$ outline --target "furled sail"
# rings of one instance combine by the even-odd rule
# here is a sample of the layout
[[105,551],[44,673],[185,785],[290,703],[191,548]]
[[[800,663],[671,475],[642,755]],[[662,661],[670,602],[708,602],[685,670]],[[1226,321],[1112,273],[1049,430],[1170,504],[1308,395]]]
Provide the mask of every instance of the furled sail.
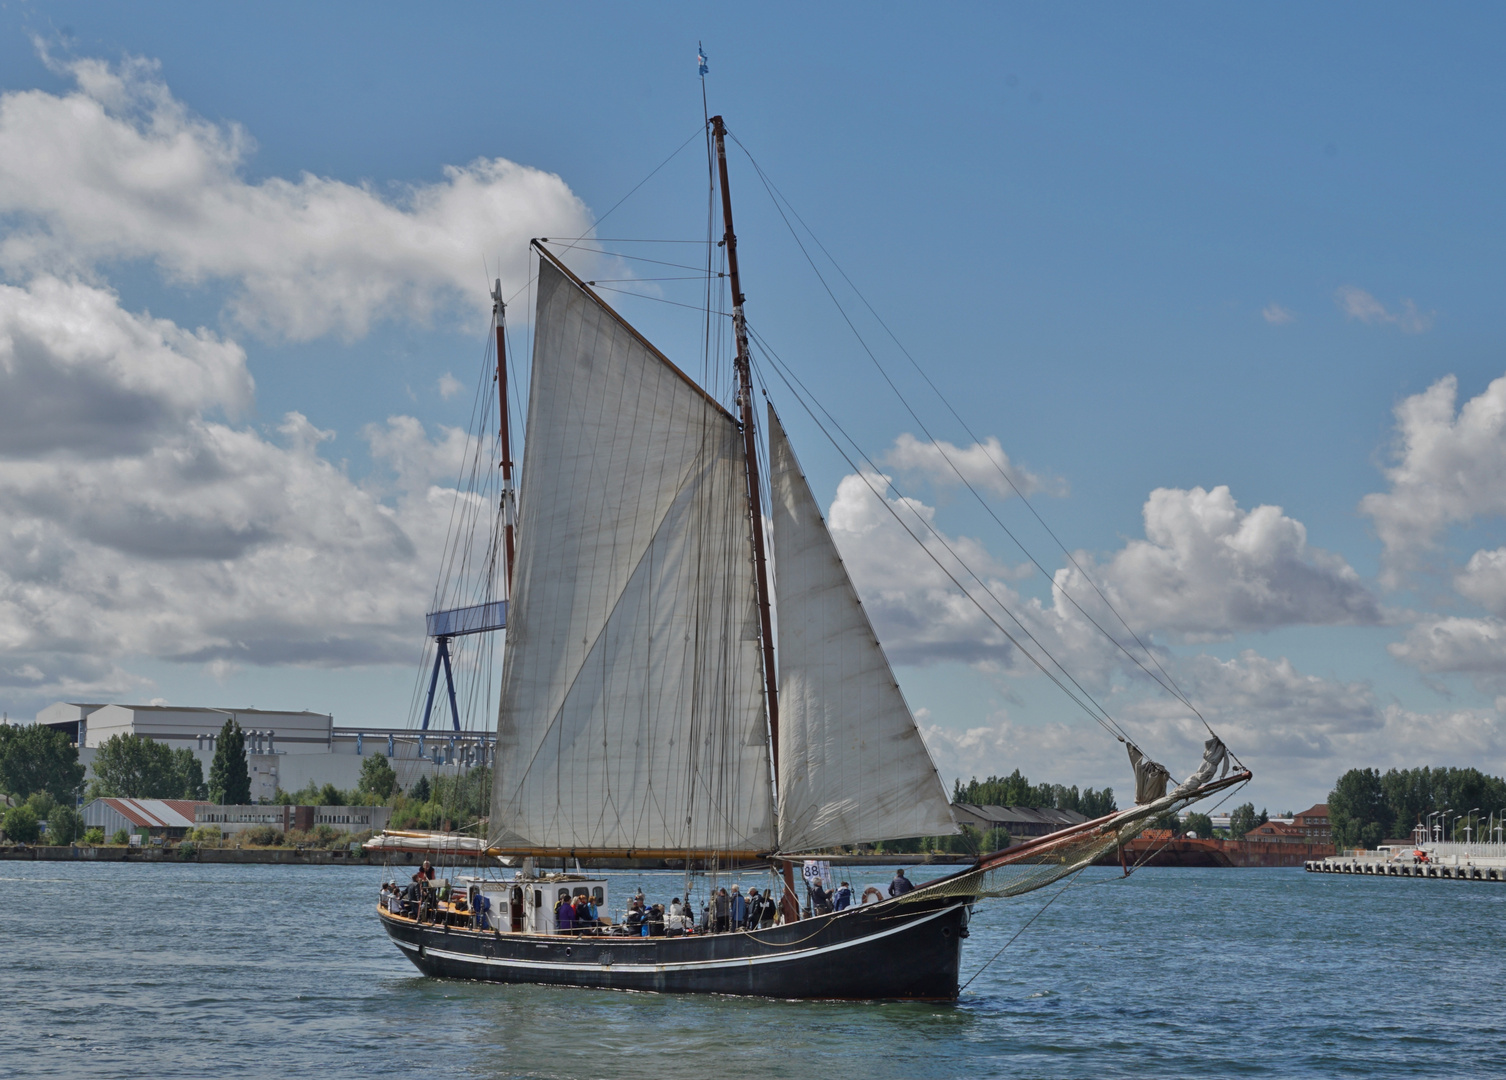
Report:
[[776,842],[744,460],[739,429],[733,418],[551,257],[542,252],[519,518],[519,553],[506,639],[489,841],[504,850],[770,851]]
[[957,832],[946,791],[849,578],[773,407],[769,411],[771,492],[778,620],[780,733],[779,756],[779,839],[782,852],[814,850],[834,845]]

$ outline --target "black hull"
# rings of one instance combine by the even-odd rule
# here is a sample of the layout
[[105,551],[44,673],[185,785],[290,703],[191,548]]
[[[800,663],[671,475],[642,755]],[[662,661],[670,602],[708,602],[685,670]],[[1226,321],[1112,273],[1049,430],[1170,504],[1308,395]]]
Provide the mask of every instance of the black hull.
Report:
[[550,935],[486,932],[425,924],[379,912],[384,928],[424,975],[459,979],[673,993],[703,993],[790,998],[877,1000],[953,1000],[957,997],[961,942],[966,933],[968,898],[948,897],[905,903],[888,902],[756,931],[667,938]]

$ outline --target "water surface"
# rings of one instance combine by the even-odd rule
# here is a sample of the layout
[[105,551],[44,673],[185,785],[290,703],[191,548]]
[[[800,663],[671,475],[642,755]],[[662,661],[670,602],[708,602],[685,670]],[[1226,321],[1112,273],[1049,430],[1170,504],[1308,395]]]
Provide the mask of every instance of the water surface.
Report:
[[[387,939],[372,913],[380,869],[362,868],[0,862],[0,937],[7,960],[0,988],[0,1073],[16,1076],[372,1080],[380,1076],[470,1078],[828,1078],[1506,1076],[1506,887],[1486,883],[1321,876],[1294,870],[1142,870],[1126,881],[1095,868],[1041,912],[1056,888],[980,907],[963,957],[966,980],[1034,915],[1036,920],[949,1006],[765,1001],[454,983],[422,978]],[[654,901],[680,892],[675,875],[613,875],[614,890],[641,882]],[[849,872],[855,886],[887,882],[889,872],[870,867]]]

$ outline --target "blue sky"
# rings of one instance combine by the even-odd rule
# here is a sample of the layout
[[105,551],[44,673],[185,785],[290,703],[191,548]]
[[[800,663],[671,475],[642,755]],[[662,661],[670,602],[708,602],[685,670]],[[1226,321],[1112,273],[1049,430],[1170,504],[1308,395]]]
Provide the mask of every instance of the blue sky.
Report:
[[[422,644],[420,616],[437,568],[428,491],[453,464],[444,430],[467,422],[470,394],[440,395],[445,373],[470,386],[483,357],[487,265],[523,266],[519,238],[595,221],[700,126],[696,42],[710,54],[709,95],[737,135],[966,419],[1040,485],[1034,501],[1259,774],[1251,797],[1276,809],[1318,800],[1346,766],[1439,763],[1506,769],[1505,447],[1490,387],[1502,375],[1502,19],[1494,10],[1373,5],[1124,8],[1112,5],[653,7],[259,5],[248,9],[10,4],[0,14],[0,263],[11,322],[47,347],[0,363],[12,402],[0,471],[9,535],[0,563],[0,701],[15,716],[63,696],[319,708],[351,722],[403,722]],[[792,401],[780,405],[946,776],[1023,768],[1034,778],[1125,787],[1120,751],[946,602],[838,489],[848,470]],[[821,291],[740,150],[732,162],[749,318],[948,536],[971,538],[1023,610],[1176,772],[1192,766],[1197,728],[1077,634],[987,515],[923,461],[900,465],[895,440],[919,433]],[[705,230],[705,163],[695,143],[609,217],[599,236],[695,238]],[[27,424],[84,423],[76,364],[110,365],[98,401],[129,400],[95,450],[28,448]],[[694,313],[626,298],[621,309],[674,356],[695,355]],[[971,441],[890,346],[874,347],[936,436],[965,449]],[[161,462],[191,451],[240,470],[208,494],[178,486]],[[88,328],[86,314],[119,332],[81,360],[36,326]],[[1063,560],[1014,498],[994,508],[1053,572]],[[1397,408],[1411,409],[1411,451],[1399,456]],[[450,173],[501,158],[525,171]],[[361,609],[316,624],[358,591]],[[423,197],[451,200],[424,218]]]

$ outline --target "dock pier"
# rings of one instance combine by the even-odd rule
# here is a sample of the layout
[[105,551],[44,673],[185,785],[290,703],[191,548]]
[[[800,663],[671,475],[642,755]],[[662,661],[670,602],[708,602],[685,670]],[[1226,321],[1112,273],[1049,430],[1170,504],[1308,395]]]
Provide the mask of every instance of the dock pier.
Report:
[[1375,850],[1351,851],[1319,860],[1307,860],[1303,866],[1307,872],[1320,873],[1359,874],[1377,876],[1475,881],[1506,882],[1506,844],[1425,843],[1416,846],[1382,847]]

